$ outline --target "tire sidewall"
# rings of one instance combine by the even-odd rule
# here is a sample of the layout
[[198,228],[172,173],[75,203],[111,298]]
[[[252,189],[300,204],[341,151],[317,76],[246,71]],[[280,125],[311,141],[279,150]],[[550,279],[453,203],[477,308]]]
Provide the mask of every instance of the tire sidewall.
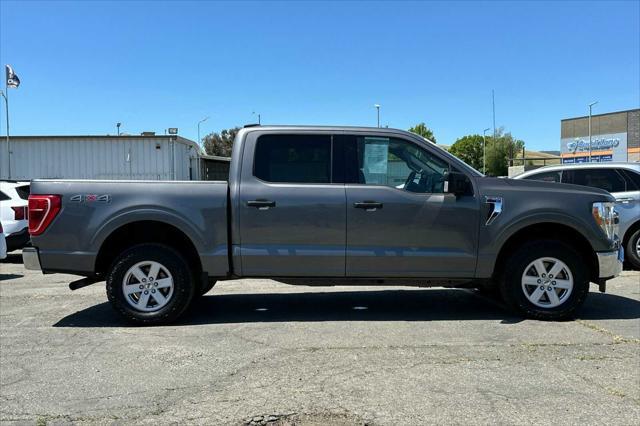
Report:
[[[194,294],[194,281],[188,264],[181,255],[170,247],[159,244],[142,244],[130,248],[121,254],[114,262],[109,270],[106,278],[107,295],[114,308],[128,320],[140,324],[157,324],[169,322],[181,315],[191,302]],[[128,303],[123,292],[122,283],[126,273],[133,265],[145,261],[154,261],[160,263],[171,273],[173,280],[173,294],[167,304],[157,311],[145,312],[136,309]]]
[[629,239],[625,248],[625,252],[631,264],[636,268],[640,268],[640,259],[636,252],[636,245],[640,236],[640,229],[636,229]]
[[[501,285],[501,290],[504,300],[513,308],[531,318],[546,320],[565,319],[573,317],[577,310],[584,302],[589,291],[589,275],[585,263],[577,252],[567,245],[556,241],[539,241],[524,246],[517,250],[507,263]],[[560,260],[565,263],[570,270],[574,280],[572,292],[562,304],[553,308],[543,308],[535,305],[527,299],[522,288],[522,276],[527,266],[533,261],[543,257],[552,257]]]

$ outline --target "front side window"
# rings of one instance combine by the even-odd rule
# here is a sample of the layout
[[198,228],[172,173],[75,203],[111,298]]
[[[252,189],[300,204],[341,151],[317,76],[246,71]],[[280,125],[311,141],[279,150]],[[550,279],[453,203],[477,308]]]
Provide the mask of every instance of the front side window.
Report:
[[581,169],[569,170],[564,172],[563,183],[567,183],[586,186],[603,189],[609,192],[622,192],[626,191],[626,184],[623,178],[613,169],[598,168],[596,169]]
[[449,163],[431,154],[414,144],[400,139],[383,137],[365,136],[356,138],[358,166],[358,173],[357,182],[362,184],[383,185],[416,193],[443,193],[446,175],[449,170]]
[[531,180],[535,180],[549,182],[555,182],[557,183],[561,181],[561,171],[551,171],[547,172],[535,174],[525,177],[522,179]]
[[331,183],[331,137],[323,135],[291,135],[273,134],[260,136],[257,140],[254,161],[254,175],[263,181],[278,183]]

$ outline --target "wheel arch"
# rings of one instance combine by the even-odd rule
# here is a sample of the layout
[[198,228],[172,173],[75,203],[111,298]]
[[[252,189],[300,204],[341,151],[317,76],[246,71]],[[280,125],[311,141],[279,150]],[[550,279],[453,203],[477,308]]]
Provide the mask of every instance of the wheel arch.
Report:
[[571,226],[554,222],[542,222],[525,226],[516,231],[508,237],[501,247],[497,255],[493,275],[494,279],[500,277],[504,271],[507,259],[515,250],[523,244],[530,241],[542,239],[553,239],[565,242],[572,246],[583,258],[587,260],[588,274],[590,280],[595,282],[598,278],[599,270],[599,266],[597,256],[587,238]]
[[94,271],[99,274],[104,274],[118,255],[128,248],[142,243],[157,243],[166,245],[175,249],[185,257],[191,267],[199,273],[202,269],[202,264],[198,252],[191,238],[182,230],[176,226],[159,220],[136,220],[121,225],[108,234],[101,244],[96,257]]

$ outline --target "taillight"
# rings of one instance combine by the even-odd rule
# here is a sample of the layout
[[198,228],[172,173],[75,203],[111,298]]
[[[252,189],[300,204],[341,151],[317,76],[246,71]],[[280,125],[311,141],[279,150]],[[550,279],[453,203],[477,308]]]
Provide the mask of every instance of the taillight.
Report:
[[27,207],[25,206],[21,206],[19,207],[11,207],[11,208],[14,212],[14,220],[24,220],[26,219]]
[[61,207],[61,195],[30,195],[28,201],[28,226],[30,235],[39,235],[43,233],[59,212]]

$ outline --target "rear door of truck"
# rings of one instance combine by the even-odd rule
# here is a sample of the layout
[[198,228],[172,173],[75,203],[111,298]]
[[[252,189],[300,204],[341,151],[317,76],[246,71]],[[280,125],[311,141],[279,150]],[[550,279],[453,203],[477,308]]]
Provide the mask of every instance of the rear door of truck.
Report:
[[238,211],[242,276],[264,276],[299,277],[328,276],[341,277],[345,275],[346,211],[345,186],[333,177],[333,137],[331,132],[312,132],[285,130],[280,133],[258,131],[249,133],[245,139],[242,163]]

